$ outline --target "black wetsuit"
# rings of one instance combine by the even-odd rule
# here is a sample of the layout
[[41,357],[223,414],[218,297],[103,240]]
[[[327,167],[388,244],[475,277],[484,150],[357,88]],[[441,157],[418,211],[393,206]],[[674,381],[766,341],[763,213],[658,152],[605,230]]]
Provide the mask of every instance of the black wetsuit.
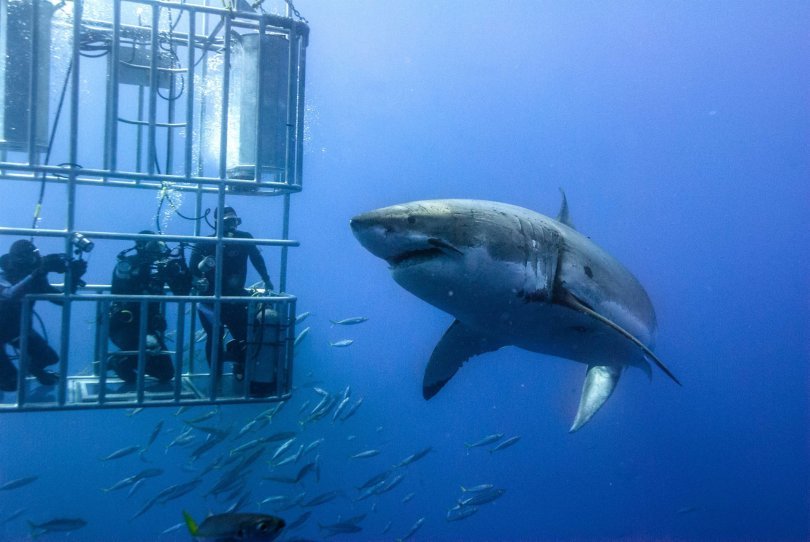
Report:
[[[247,263],[248,259],[265,283],[265,288],[272,289],[265,262],[257,246],[252,244],[225,244],[223,248],[222,283],[222,296],[247,296],[248,294],[244,287],[247,277]],[[228,328],[232,337],[237,343],[235,354],[237,362],[244,362],[244,345],[247,338],[247,303],[222,303],[220,317],[221,323]],[[198,293],[208,296],[214,295],[215,281],[215,270],[210,270],[204,274],[199,271],[199,264],[206,257],[215,257],[216,247],[215,242],[200,242],[194,248],[189,265],[192,273],[197,277],[204,277],[207,281],[207,289]],[[213,316],[214,306],[210,303],[201,303],[199,307],[200,321],[206,332],[206,355],[209,365],[211,364]],[[230,237],[242,239],[253,239],[251,233],[235,230],[229,233]]]
[[[0,390],[11,391],[16,389],[18,371],[10,359],[6,351],[7,344],[19,349],[22,302],[22,298],[28,294],[39,294],[62,293],[60,289],[54,287],[48,282],[46,274],[35,271],[30,274],[20,276],[11,270],[3,269],[0,273]],[[27,351],[29,356],[29,372],[34,375],[41,374],[45,367],[58,363],[59,357],[55,350],[49,346],[43,337],[31,328],[28,335]]]
[[[163,259],[157,264],[154,257],[142,254],[121,258],[115,268],[112,280],[112,293],[123,295],[164,295],[164,285],[168,284],[173,293],[180,295],[188,295],[190,287],[190,276],[182,255],[172,259]],[[146,324],[147,350],[145,373],[164,382],[173,378],[174,371],[171,355],[164,353],[150,353],[150,351],[167,351],[163,335],[167,327],[162,302],[150,302],[148,306],[148,312]],[[109,339],[123,351],[138,351],[140,342],[140,302],[117,302],[112,304],[110,316]],[[134,382],[137,377],[138,354],[125,354],[113,353],[109,359],[110,366],[123,381]]]

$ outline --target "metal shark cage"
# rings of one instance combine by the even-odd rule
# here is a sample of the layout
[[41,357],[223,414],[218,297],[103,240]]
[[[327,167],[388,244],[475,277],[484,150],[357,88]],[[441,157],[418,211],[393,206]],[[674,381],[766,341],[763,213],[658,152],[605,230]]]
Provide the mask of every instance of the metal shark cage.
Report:
[[[31,227],[0,215],[0,242],[7,247],[15,236],[56,243],[62,253],[81,255],[75,244],[77,234],[100,245],[156,239],[193,246],[204,238],[199,220],[193,220],[193,232],[146,234],[82,227],[84,204],[106,198],[126,199],[133,190],[193,196],[196,216],[202,216],[204,199],[216,200],[218,226],[213,237],[217,269],[222,269],[224,248],[230,243],[252,243],[278,251],[279,292],[287,291],[287,249],[299,244],[289,238],[290,197],[302,189],[305,56],[309,31],[306,21],[287,12],[282,15],[226,8],[221,0],[0,0],[0,181],[6,194],[40,193]],[[22,300],[21,332],[17,342],[0,345],[18,359],[18,391],[0,393],[0,412],[258,402],[284,400],[291,394],[296,297],[287,293],[262,292],[256,297],[223,297],[222,275],[217,272],[213,296],[183,295],[112,295],[108,284],[84,285],[74,293],[28,295]],[[196,312],[203,302],[213,309],[213,330],[221,329],[223,303],[244,304],[249,315],[244,381],[226,370],[222,333],[214,333],[211,366],[201,359]],[[110,307],[115,302],[140,303],[139,341],[137,381],[129,385],[108,374]],[[51,343],[59,353],[59,383],[52,387],[40,386],[27,374],[31,362],[28,350],[29,334],[39,319],[32,304],[39,299],[61,302],[54,318],[46,320],[59,334]],[[278,234],[247,240],[223,237],[222,228],[226,203],[279,204]],[[172,357],[175,378],[163,384],[144,374],[149,351],[146,320],[150,303],[159,303],[165,313],[175,349],[161,352]],[[63,228],[39,228],[44,189],[50,190],[48,204],[64,221]],[[256,355],[273,361],[270,376],[264,366],[264,393],[255,394]],[[64,196],[51,197],[53,190],[64,190]],[[89,320],[94,327],[92,334],[85,330]],[[64,283],[72,281],[68,267]],[[96,207],[93,218],[105,213]]]

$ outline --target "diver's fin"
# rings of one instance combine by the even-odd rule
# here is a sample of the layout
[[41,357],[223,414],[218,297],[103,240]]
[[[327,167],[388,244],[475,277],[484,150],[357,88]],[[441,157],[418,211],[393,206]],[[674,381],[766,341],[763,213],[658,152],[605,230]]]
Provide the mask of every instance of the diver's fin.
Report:
[[568,226],[573,229],[576,229],[570,217],[568,205],[567,200],[565,193],[562,188],[559,188],[560,192],[562,196],[562,200],[560,210],[556,219],[560,222]]
[[633,335],[611,320],[599,314],[586,306],[568,291],[566,297],[562,300],[564,304],[589,315],[615,330],[635,344],[640,347],[646,357],[650,359],[668,376],[676,383],[680,386],[682,386],[681,382],[674,375],[666,365],[645,345]]
[[183,517],[191,535],[196,536],[198,532],[198,527],[194,520],[188,512],[184,510],[183,513]]
[[585,424],[599,409],[611,395],[621,375],[621,367],[606,365],[589,365],[583,386],[579,405],[575,420],[569,432],[575,432]]
[[453,376],[461,366],[465,362],[470,358],[480,354],[497,350],[503,345],[479,334],[471,330],[456,319],[445,333],[435,348],[425,370],[423,382],[423,397],[430,400]]

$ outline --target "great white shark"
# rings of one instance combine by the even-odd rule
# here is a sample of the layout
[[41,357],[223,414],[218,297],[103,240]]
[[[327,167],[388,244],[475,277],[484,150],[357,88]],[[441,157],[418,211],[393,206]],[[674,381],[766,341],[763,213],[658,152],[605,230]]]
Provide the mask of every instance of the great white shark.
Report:
[[650,298],[638,280],[618,261],[573,227],[563,192],[561,209],[556,219],[517,206],[490,201],[457,199],[417,201],[378,209],[353,217],[350,222],[354,235],[367,250],[388,262],[394,281],[418,297],[456,318],[436,346],[425,369],[422,392],[426,400],[434,396],[469,358],[512,345],[531,351],[572,360],[588,366],[572,433],[582,427],[609,398],[626,366],[637,366],[650,375],[650,360],[679,385],[678,379],[653,352],[657,321]]

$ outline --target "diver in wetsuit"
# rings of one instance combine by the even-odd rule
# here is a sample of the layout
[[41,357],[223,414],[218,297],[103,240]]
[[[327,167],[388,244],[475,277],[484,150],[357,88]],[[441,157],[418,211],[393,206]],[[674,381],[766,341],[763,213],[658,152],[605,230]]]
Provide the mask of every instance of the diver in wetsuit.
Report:
[[[121,253],[113,273],[111,294],[124,295],[163,295],[166,284],[175,295],[187,295],[190,291],[191,277],[181,248],[170,251],[163,241],[153,240],[139,240],[134,247]],[[123,381],[131,383],[136,381],[137,375],[141,305],[139,301],[114,302],[111,307],[109,334],[110,340],[123,351],[136,352],[127,354],[114,353],[109,356],[109,366]],[[174,371],[171,356],[165,352],[167,348],[163,336],[167,326],[161,302],[149,302],[147,306],[146,337],[146,354],[145,373],[161,381],[167,381],[173,379]],[[142,231],[138,233],[155,235],[153,231]],[[136,254],[126,255],[134,249]]]
[[[11,245],[9,253],[0,257],[0,391],[13,391],[17,389],[18,371],[10,359],[6,351],[6,346],[20,347],[22,299],[26,294],[39,294],[62,293],[62,291],[49,283],[47,277],[48,272],[64,273],[71,267],[71,292],[74,292],[87,268],[87,262],[79,259],[70,260],[65,253],[50,254],[42,257],[34,244],[27,240],[18,240]],[[48,386],[56,384],[59,379],[58,375],[44,368],[58,363],[59,357],[55,350],[49,346],[45,339],[31,328],[27,337],[27,353],[29,357],[28,372],[37,379],[40,384]],[[62,304],[61,300],[54,300],[54,304]]]
[[[267,290],[273,290],[273,285],[268,274],[265,262],[256,244],[224,244],[222,264],[222,296],[246,296],[250,293],[244,288],[247,276],[247,261],[249,260],[258,273]],[[244,374],[245,346],[247,335],[248,320],[246,303],[221,303],[221,324],[229,330],[233,340],[227,346],[227,352],[235,359],[234,373],[238,379]],[[198,285],[198,294],[208,296],[214,295],[216,277],[214,259],[217,245],[212,242],[200,242],[194,248],[189,265]],[[236,229],[242,222],[232,207],[225,207],[223,211],[223,238],[252,239],[252,234]],[[206,356],[210,366],[212,358],[212,331],[214,316],[214,305],[210,303],[200,303],[199,308],[200,321],[206,332]]]

